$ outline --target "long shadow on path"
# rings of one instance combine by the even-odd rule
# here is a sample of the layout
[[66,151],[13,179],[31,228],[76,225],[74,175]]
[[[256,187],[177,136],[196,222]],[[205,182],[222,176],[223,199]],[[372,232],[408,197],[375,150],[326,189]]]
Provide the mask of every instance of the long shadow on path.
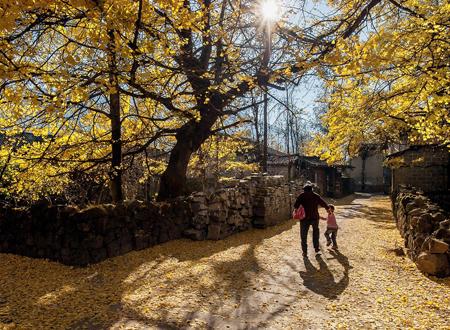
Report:
[[337,281],[327,264],[321,255],[316,255],[315,259],[318,263],[319,267],[317,270],[308,258],[304,258],[305,271],[300,271],[299,273],[303,281],[304,286],[310,290],[329,299],[336,299],[347,287],[349,283],[349,270],[352,268],[347,257],[340,252],[333,249],[330,253],[334,259],[335,259],[344,267],[342,277]]
[[[35,329],[51,327],[69,329],[102,329],[119,327],[125,325],[153,328],[182,328],[194,319],[203,319],[209,327],[222,328],[227,325],[223,315],[234,309],[233,305],[239,305],[238,312],[248,318],[260,311],[260,306],[254,303],[263,303],[274,296],[264,290],[265,283],[257,284],[254,279],[276,277],[275,272],[262,266],[258,250],[262,248],[263,242],[291,229],[297,223],[292,220],[265,230],[252,230],[234,235],[221,241],[194,242],[187,240],[176,240],[141,251],[136,251],[84,268],[74,268],[55,263],[4,254],[0,254],[0,329],[3,322],[19,324],[21,328]],[[252,323],[252,327],[261,327],[286,309],[285,305],[295,300],[295,292],[286,288],[290,300],[279,304],[272,304],[270,311]],[[239,323],[229,325],[236,328],[246,327]],[[223,259],[214,257],[215,253],[223,255]],[[150,311],[146,311],[147,306],[157,306]],[[179,297],[176,302],[172,299],[175,294]],[[121,323],[124,318],[126,323]]]

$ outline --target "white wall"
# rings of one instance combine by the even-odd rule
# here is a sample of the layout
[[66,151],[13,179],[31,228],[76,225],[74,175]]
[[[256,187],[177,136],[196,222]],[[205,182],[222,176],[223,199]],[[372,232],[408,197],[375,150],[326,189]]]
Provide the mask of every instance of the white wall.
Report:
[[[383,166],[384,156],[380,151],[367,157],[365,161],[365,186],[367,191],[383,191]],[[350,161],[350,165],[355,167],[346,171],[346,174],[354,180],[356,191],[361,190],[362,178],[362,167],[363,161],[361,157],[357,157]]]

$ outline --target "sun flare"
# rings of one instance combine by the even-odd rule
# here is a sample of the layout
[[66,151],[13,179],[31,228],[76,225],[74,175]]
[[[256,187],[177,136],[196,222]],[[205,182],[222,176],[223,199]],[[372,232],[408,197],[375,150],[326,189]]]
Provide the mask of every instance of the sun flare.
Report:
[[260,11],[262,16],[265,21],[275,22],[275,21],[279,20],[280,16],[280,6],[277,0],[262,0],[260,4]]

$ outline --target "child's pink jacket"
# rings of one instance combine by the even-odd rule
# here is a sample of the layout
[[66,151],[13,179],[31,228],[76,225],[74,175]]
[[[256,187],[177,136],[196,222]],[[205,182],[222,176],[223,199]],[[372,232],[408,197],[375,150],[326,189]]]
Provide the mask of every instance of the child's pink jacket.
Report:
[[338,227],[335,216],[334,214],[328,214],[327,219],[327,228],[333,229],[337,229]]

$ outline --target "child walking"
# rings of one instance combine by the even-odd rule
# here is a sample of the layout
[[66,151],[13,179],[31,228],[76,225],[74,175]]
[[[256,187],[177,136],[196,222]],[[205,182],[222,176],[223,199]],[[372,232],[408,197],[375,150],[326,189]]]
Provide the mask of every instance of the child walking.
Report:
[[328,214],[327,218],[321,217],[322,220],[326,220],[327,222],[327,229],[324,234],[326,238],[327,242],[327,246],[329,246],[333,243],[333,248],[336,249],[338,248],[336,240],[338,228],[336,221],[336,219],[334,213],[335,208],[334,205],[330,204],[329,205],[328,211],[327,209]]

